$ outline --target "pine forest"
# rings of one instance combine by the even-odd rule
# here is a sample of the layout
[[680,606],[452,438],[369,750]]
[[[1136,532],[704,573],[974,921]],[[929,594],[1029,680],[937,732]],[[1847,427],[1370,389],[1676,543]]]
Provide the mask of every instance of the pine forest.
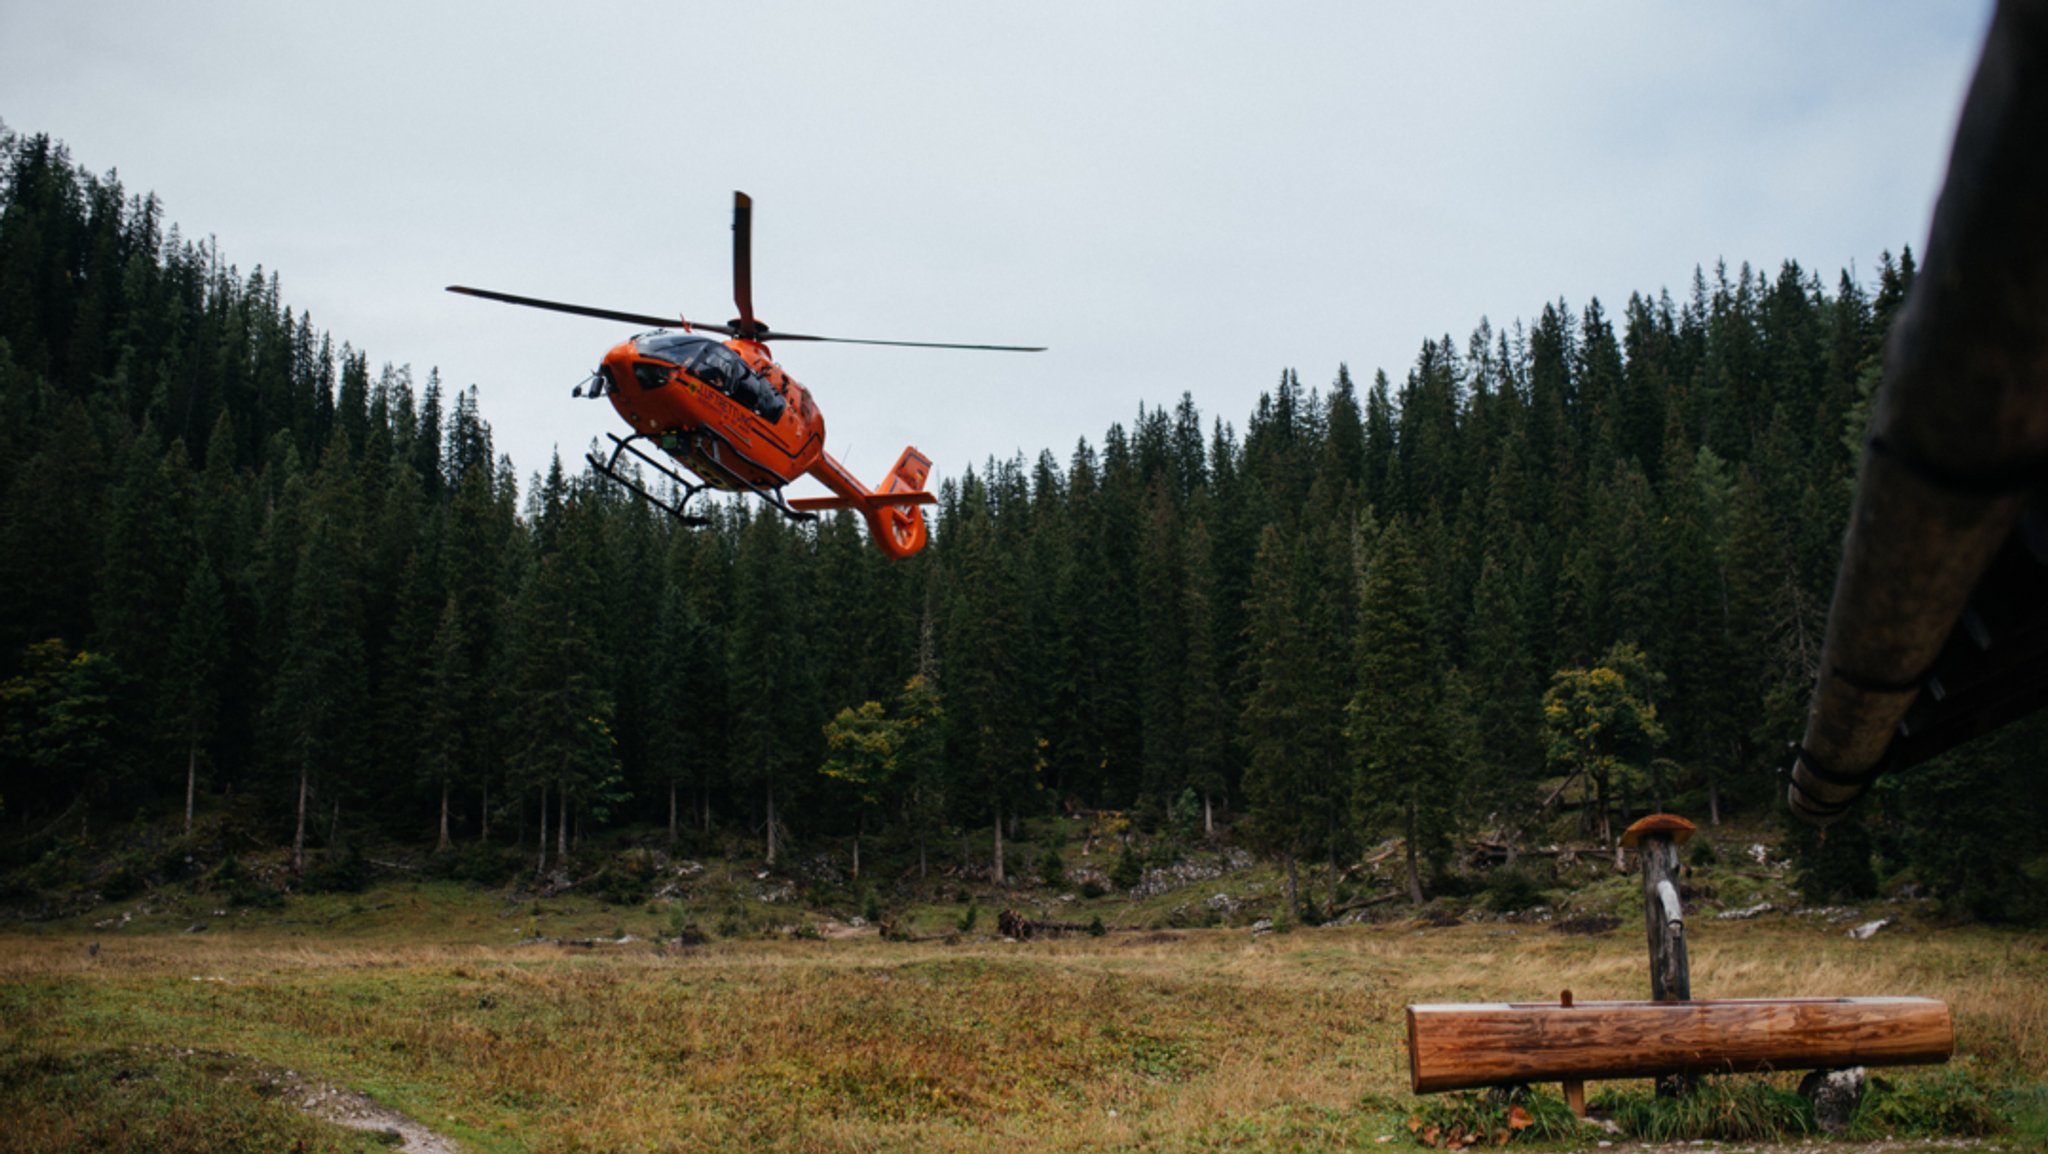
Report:
[[[1138,829],[1225,840],[1282,866],[1297,907],[1346,864],[1395,841],[1407,897],[1460,885],[1478,844],[1515,859],[1569,811],[1589,843],[1610,847],[1630,818],[1665,807],[1706,825],[1781,812],[1786,754],[1806,711],[1886,326],[1915,276],[1910,248],[1844,272],[1708,263],[1619,302],[1553,300],[1523,318],[1419,340],[1412,364],[1366,377],[1341,366],[1283,370],[1248,414],[1204,414],[1192,395],[1135,398],[1129,423],[945,477],[925,552],[897,562],[870,548],[851,513],[798,524],[748,500],[713,504],[708,528],[685,528],[572,461],[516,463],[495,451],[483,388],[380,362],[290,305],[280,276],[180,234],[156,199],[82,169],[49,137],[5,135],[0,162],[0,870],[21,868],[103,827],[221,821],[310,870],[378,845],[409,845],[442,861],[556,869],[587,839],[623,834],[780,860],[825,850],[891,876],[964,866],[1002,883],[1019,823],[1055,813],[1120,812]],[[2048,918],[2048,792],[2038,719],[2010,727],[1880,786],[1828,836],[1790,830],[1809,900],[1857,897],[1905,876],[1961,916],[2012,922]]]

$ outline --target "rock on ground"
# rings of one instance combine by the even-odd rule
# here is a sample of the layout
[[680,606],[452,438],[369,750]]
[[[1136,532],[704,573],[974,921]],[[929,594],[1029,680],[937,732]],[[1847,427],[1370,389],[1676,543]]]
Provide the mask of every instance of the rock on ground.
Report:
[[1817,1125],[1825,1133],[1840,1133],[1848,1128],[1863,1097],[1867,1082],[1865,1070],[1861,1066],[1832,1071],[1813,1070],[1803,1078],[1798,1091],[1813,1103]]

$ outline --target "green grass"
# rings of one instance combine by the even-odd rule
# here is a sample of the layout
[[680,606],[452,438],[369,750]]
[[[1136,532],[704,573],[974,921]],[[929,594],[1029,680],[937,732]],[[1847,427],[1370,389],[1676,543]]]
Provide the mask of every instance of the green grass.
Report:
[[[920,885],[890,865],[860,883],[805,871],[759,878],[760,864],[703,859],[700,870],[661,865],[641,901],[607,903],[594,884],[538,897],[520,881],[506,888],[387,871],[369,890],[237,903],[204,882],[151,889],[93,907],[83,890],[61,895],[75,915],[0,930],[0,1144],[10,1149],[358,1150],[371,1140],[301,1118],[249,1072],[287,1068],[362,1091],[481,1152],[618,1150],[1265,1151],[1413,1146],[1410,1119],[1433,1119],[1439,1133],[1500,1129],[1480,1097],[1408,1095],[1400,1023],[1407,1002],[1633,997],[1644,992],[1639,882],[1594,859],[1558,873],[1547,858],[1525,862],[1550,899],[1545,908],[1500,913],[1482,885],[1431,907],[1454,916],[1435,927],[1402,900],[1371,907],[1374,923],[1252,936],[1250,922],[1284,913],[1284,876],[1270,863],[1235,868],[1160,895],[1080,897],[1074,873],[1114,865],[1113,840],[1082,856],[1079,823],[1032,822],[1038,836],[1062,836],[1069,885],[1048,890],[1022,857],[1012,887],[941,876]],[[1949,999],[1956,1012],[1962,1057],[1947,1069],[1881,1071],[1856,1135],[1916,1139],[1997,1132],[2003,1142],[2048,1141],[2048,935],[1940,926],[1909,905],[1870,910],[1902,919],[1871,942],[1852,943],[1827,919],[1780,914],[1720,923],[1700,908],[1690,934],[1694,990],[1715,996],[1919,994]],[[1602,1084],[1594,1096],[1630,1134],[1744,1139],[1801,1132],[1786,1076],[1715,1080],[1708,1095],[1660,1104],[1641,1086]],[[1693,871],[1723,906],[1796,902],[1781,871],[1754,865],[1730,833],[1717,863]],[[995,939],[996,915],[1007,907],[1037,918],[1134,930],[1019,944]],[[1602,1137],[1532,1105],[1540,1123],[1515,1142],[1588,1147]],[[1601,913],[1622,918],[1621,930],[1592,937],[1548,932],[1558,919]],[[1398,885],[1398,860],[1342,879],[1355,899]],[[873,901],[913,942],[886,942],[849,922]],[[243,855],[244,874],[277,877],[278,859]],[[1325,901],[1327,877],[1305,872],[1304,893]],[[591,877],[618,858],[596,851],[582,859]],[[686,925],[699,931],[688,947],[659,944]],[[185,1121],[204,1114],[232,1121],[211,1131]]]
[[161,1048],[117,1047],[61,1052],[27,1043],[0,1055],[0,1153],[210,1154],[220,1151],[303,1151],[309,1154],[365,1154],[386,1149],[377,1137],[311,1119],[286,1102],[242,1061],[219,1055],[174,1053]]
[[[1587,999],[1638,994],[1642,966],[1635,934],[1571,937],[1497,921],[1421,930],[1409,919],[1254,938],[1244,929],[1130,933],[1047,942],[727,939],[696,947],[518,945],[531,925],[558,939],[644,931],[668,914],[569,897],[513,900],[451,882],[291,899],[281,909],[229,915],[204,934],[182,933],[189,911],[147,915],[118,930],[52,926],[0,938],[0,1052],[12,1056],[0,1116],[80,1119],[109,1133],[142,1102],[161,1103],[165,1138],[117,1138],[86,1149],[291,1150],[281,1128],[302,1122],[206,1063],[164,1056],[189,1049],[232,1066],[283,1067],[361,1090],[480,1151],[675,1150],[1265,1150],[1378,1148],[1380,1136],[1412,1145],[1407,1119],[1459,1101],[1407,1095],[1399,1022],[1406,1002],[1550,997],[1565,984]],[[1932,1135],[1982,1132],[2038,1133],[2048,1029],[2048,938],[1975,930],[1905,933],[1876,949],[1795,919],[1704,927],[1693,942],[1695,986],[1731,996],[1913,992],[1948,998],[1956,1007],[1965,1060],[1945,1069],[1880,1072],[1868,1134]],[[1635,1133],[1737,1136],[1765,1081],[1727,1078],[1731,1094],[1690,1105],[1720,1119],[1666,1118],[1645,1093],[1598,1087],[1602,1101]],[[183,1106],[247,1119],[211,1138],[178,1130]],[[308,1123],[330,1149],[362,1149],[360,1138]],[[55,1139],[14,1149],[70,1149]],[[147,1079],[116,1076],[139,1063]]]
[[1629,1137],[1660,1142],[1706,1139],[1728,1141],[1790,1141],[1818,1133],[1811,1104],[1787,1086],[1763,1077],[1701,1078],[1686,1094],[1664,1098],[1647,1091],[1606,1091],[1592,1097],[1589,1108],[1609,1118]]

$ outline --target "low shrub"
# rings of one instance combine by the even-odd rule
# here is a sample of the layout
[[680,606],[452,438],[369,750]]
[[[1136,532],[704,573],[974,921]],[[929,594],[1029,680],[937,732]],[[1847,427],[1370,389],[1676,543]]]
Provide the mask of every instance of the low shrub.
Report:
[[657,867],[653,852],[643,849],[633,849],[617,854],[600,872],[594,880],[593,890],[602,901],[615,905],[636,905],[645,902],[652,890]]
[[155,863],[149,854],[139,849],[123,855],[116,861],[111,871],[101,879],[99,889],[102,898],[109,901],[117,901],[133,896],[146,888]]
[[351,844],[335,849],[329,849],[301,876],[299,889],[305,893],[359,893],[367,888],[371,879],[371,867],[357,846]]
[[1038,870],[1041,883],[1050,888],[1061,888],[1066,884],[1065,863],[1056,847],[1047,847],[1039,857]]
[[723,938],[735,938],[744,936],[749,932],[750,928],[743,911],[737,907],[728,907],[715,926],[717,936]]
[[1548,904],[1548,893],[1532,873],[1520,867],[1496,870],[1489,878],[1486,887],[1486,905],[1498,913],[1512,913]]
[[83,844],[76,839],[60,837],[23,873],[29,885],[38,889],[56,889],[73,881],[77,876],[78,865],[75,860],[83,849]]
[[1926,1137],[1978,1137],[2001,1133],[2005,1127],[1988,1088],[1981,1084],[1967,1064],[1956,1064],[1904,1081],[1874,1074],[1849,1130],[1852,1136],[1872,1140],[1896,1136]]
[[1170,808],[1168,823],[1175,837],[1183,843],[1192,844],[1204,834],[1204,812],[1201,797],[1193,788],[1186,788],[1175,800]]
[[278,908],[284,905],[284,895],[281,890],[267,885],[244,869],[235,855],[228,855],[203,882],[207,891],[224,895],[232,906],[256,908]]
[[1126,843],[1123,847],[1116,863],[1110,872],[1110,881],[1118,888],[1127,891],[1136,888],[1144,879],[1144,863],[1141,857],[1135,852],[1130,844]]
[[530,859],[521,851],[512,847],[485,843],[467,842],[455,844],[429,857],[425,870],[428,876],[489,886],[502,885],[526,869]]

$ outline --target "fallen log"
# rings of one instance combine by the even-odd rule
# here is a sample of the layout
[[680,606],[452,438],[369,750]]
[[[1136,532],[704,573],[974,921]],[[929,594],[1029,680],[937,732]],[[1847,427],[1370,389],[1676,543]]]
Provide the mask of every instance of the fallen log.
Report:
[[1334,922],[1345,914],[1377,906],[1405,898],[1406,894],[1396,891],[1350,902],[1342,905],[1334,906],[1326,913],[1325,924]]
[[1938,1000],[1912,997],[1701,1000],[1684,1002],[1495,1003],[1412,1005],[1406,1008],[1411,1085],[1416,1094],[1501,1085],[1761,1071],[1943,1063],[1954,1053],[1954,1029],[1949,1006]]
[[[1089,923],[1083,923],[1029,918],[1014,910],[1000,911],[997,918],[998,934],[1020,941],[1038,938],[1057,938],[1072,934],[1089,934],[1096,928]],[[1103,933],[1111,929],[1129,930],[1137,927],[1119,926],[1113,927],[1103,926]]]

